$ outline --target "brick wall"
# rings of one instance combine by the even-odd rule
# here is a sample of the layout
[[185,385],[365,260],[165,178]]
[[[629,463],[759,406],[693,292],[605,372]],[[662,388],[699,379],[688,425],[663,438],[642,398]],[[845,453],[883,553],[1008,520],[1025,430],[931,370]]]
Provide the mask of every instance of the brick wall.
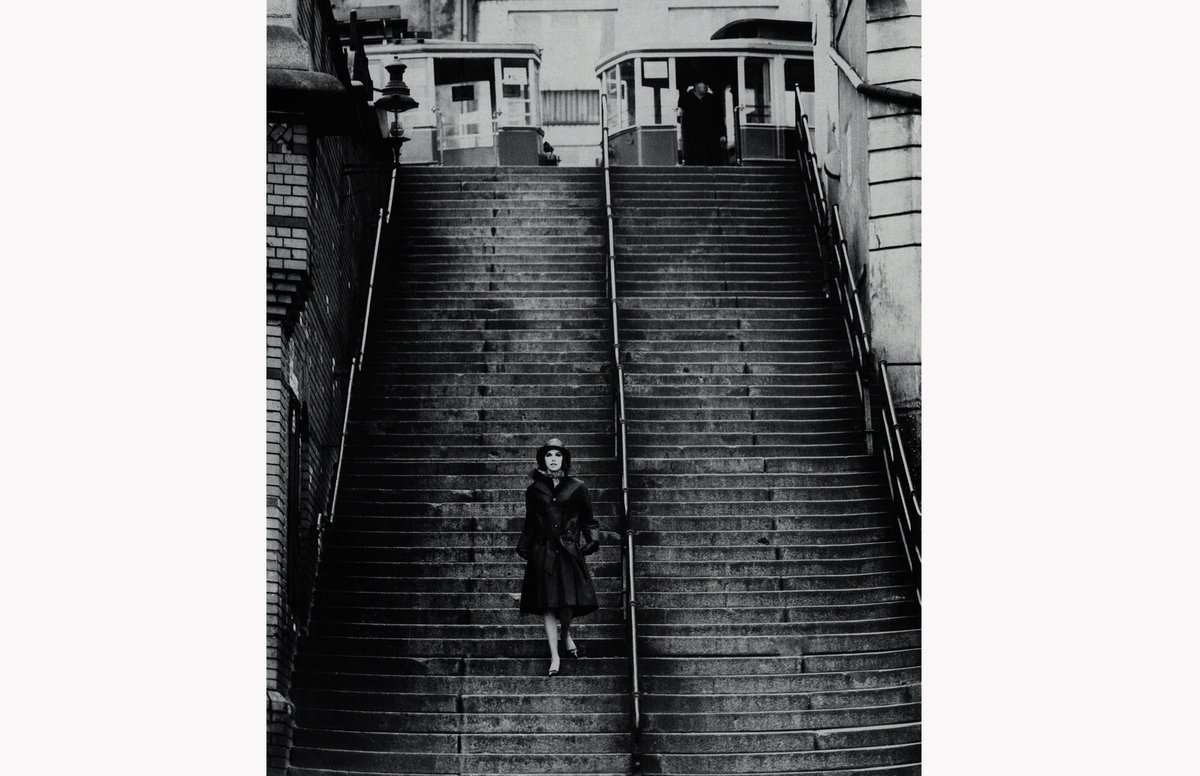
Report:
[[[267,773],[284,775],[291,737],[293,707],[289,699],[296,642],[306,627],[319,555],[319,528],[329,509],[350,365],[359,341],[377,210],[386,204],[389,155],[379,139],[373,116],[360,116],[358,121],[312,123],[312,115],[267,113],[266,185],[267,336],[266,340],[267,524]],[[328,0],[297,0],[290,21],[308,46],[313,68],[348,81],[343,62],[328,42],[334,32]],[[316,126],[342,126],[338,134],[322,133]],[[364,173],[354,168],[365,166],[374,170]]]
[[[305,628],[317,566],[319,525],[329,510],[350,364],[358,344],[378,208],[386,204],[387,172],[345,174],[347,165],[380,165],[387,157],[378,144],[349,136],[316,136],[300,123],[268,120],[267,163],[267,533],[267,623],[270,766],[279,773],[284,766],[290,727],[289,695],[296,638]],[[306,421],[292,431],[301,437],[294,461],[289,453],[289,428],[294,412],[303,408]],[[289,475],[298,478],[289,492]]]

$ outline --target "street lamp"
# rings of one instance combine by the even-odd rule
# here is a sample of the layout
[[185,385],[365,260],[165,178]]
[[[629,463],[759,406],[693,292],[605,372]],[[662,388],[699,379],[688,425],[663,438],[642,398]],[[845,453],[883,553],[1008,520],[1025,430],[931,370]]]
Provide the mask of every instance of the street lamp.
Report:
[[409,140],[404,134],[400,119],[400,114],[418,107],[418,103],[412,98],[410,89],[402,78],[407,65],[399,62],[394,62],[385,66],[389,76],[389,80],[382,90],[383,96],[376,100],[375,107],[380,114],[381,122],[389,122],[385,140],[392,149],[394,163],[399,164],[401,146]]

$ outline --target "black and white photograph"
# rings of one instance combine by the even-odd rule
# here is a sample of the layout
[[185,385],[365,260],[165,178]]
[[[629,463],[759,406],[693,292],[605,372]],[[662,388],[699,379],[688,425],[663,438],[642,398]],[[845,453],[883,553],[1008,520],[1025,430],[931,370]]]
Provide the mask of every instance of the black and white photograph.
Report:
[[292,776],[391,774],[914,774],[920,773],[921,717],[921,2],[530,0],[394,3],[304,0],[269,5],[267,66],[268,572],[268,773]]
[[1189,234],[1200,176],[1189,77],[1200,10],[1073,0],[1034,6],[888,0],[295,0],[66,3],[6,8],[3,197],[4,517],[3,773],[205,776],[961,776],[1182,774],[1196,772],[1199,514],[1191,494],[1200,462],[1192,348],[1200,274]]

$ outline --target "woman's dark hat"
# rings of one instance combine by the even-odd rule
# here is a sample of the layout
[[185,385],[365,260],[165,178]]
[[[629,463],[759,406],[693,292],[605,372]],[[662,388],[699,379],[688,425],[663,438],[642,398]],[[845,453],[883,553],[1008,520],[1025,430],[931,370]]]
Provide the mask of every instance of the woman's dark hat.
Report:
[[572,456],[560,438],[550,438],[543,446],[539,448],[536,454],[536,460],[538,467],[544,469],[545,465],[544,457],[547,452],[553,449],[559,450],[563,456],[563,472],[569,470]]

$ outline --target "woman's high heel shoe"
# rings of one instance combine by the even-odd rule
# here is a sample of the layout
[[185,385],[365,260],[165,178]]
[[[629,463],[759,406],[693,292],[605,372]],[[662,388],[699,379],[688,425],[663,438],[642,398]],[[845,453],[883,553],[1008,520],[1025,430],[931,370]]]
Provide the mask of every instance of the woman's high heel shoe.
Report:
[[554,667],[555,663],[555,659],[552,659],[550,668],[547,675],[549,677],[553,677],[559,674],[559,668]]

